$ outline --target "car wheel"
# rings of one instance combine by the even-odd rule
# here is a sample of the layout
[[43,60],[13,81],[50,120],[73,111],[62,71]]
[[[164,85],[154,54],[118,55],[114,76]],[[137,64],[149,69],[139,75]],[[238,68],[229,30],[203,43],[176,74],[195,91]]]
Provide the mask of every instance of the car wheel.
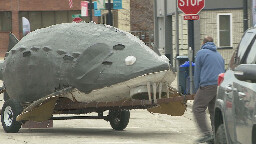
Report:
[[130,117],[130,113],[129,110],[124,110],[120,111],[110,111],[109,114],[109,119],[111,127],[115,130],[120,130],[118,131],[124,130],[127,126],[129,122]]
[[19,103],[14,101],[10,99],[6,101],[5,102],[2,108],[1,115],[1,120],[3,128],[7,133],[17,133],[21,127],[21,123],[17,121],[16,122],[16,117],[22,112],[22,108]]
[[225,131],[224,124],[222,124],[218,127],[215,137],[215,144],[227,144],[227,140]]

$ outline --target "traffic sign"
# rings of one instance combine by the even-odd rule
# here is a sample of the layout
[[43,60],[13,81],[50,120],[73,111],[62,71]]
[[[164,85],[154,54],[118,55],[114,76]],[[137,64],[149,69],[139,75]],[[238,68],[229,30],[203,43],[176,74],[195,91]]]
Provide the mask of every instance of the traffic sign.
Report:
[[186,15],[197,15],[205,6],[205,0],[177,0],[177,4],[179,9]]
[[113,9],[122,9],[122,0],[113,0]]
[[199,20],[199,15],[185,15],[184,18],[184,20]]
[[94,10],[94,16],[101,16],[101,10]]

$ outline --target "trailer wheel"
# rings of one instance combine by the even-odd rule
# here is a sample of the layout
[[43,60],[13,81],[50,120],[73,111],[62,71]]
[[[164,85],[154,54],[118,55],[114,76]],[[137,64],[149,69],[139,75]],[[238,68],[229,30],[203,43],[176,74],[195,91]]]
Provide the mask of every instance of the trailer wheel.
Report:
[[109,111],[109,119],[111,127],[115,130],[116,130],[120,131],[125,129],[127,126],[129,122],[130,117],[130,113],[129,110],[122,110],[120,111]]
[[8,96],[7,92],[4,92],[4,101],[5,101],[9,100],[9,96]]
[[22,108],[20,104],[19,103],[14,101],[10,99],[6,101],[5,102],[2,108],[1,115],[1,120],[3,128],[7,133],[17,133],[21,127],[21,123],[17,121],[16,122],[16,117],[22,112]]

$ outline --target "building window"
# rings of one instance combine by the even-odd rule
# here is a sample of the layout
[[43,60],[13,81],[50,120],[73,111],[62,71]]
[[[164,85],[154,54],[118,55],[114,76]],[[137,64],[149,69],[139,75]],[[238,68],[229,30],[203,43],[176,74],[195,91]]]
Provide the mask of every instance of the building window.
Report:
[[[76,11],[28,11],[23,11],[19,13],[20,27],[20,31],[22,31],[22,17],[26,17],[30,22],[31,31],[33,31],[37,29],[46,27],[57,24],[64,23],[69,23],[73,21],[72,15],[76,14],[80,14],[82,12],[78,10]],[[86,18],[85,21],[88,22],[89,22],[89,18]]]
[[222,14],[218,14],[217,20],[218,34],[218,46],[222,48],[225,47],[232,47],[232,14],[230,13],[226,13]]
[[0,12],[0,32],[11,32],[12,30],[12,26],[11,28],[12,24],[12,13],[10,12],[3,11],[5,12]]

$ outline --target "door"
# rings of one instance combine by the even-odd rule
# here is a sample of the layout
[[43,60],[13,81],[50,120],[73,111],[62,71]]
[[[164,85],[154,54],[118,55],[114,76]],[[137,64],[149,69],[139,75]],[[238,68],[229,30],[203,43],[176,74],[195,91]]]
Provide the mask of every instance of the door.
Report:
[[[233,143],[234,143],[236,139],[235,134],[235,119],[234,110],[236,106],[236,105],[233,104],[234,100],[234,93],[233,82],[235,79],[233,71],[228,70],[225,74],[224,80],[225,79],[227,79],[227,83],[224,85],[225,99],[224,98],[225,105],[224,103],[225,111],[225,122],[227,133],[229,136],[232,142]],[[224,84],[223,82],[222,86]]]
[[256,98],[256,85],[255,83],[245,82],[238,82],[240,83],[234,82],[234,89],[236,89],[237,90],[233,92],[234,94],[234,103],[235,107],[234,111],[235,119],[235,129],[236,137],[237,141],[243,144],[252,144],[251,139],[252,141],[252,132],[254,113],[254,109]]
[[[236,139],[238,143],[247,144],[252,144],[252,132],[254,116],[254,110],[256,99],[256,83],[252,81],[248,80],[249,81],[241,81],[237,80],[233,82],[233,95],[235,108],[233,114],[234,112],[235,120],[235,131]],[[240,64],[256,64],[256,50],[255,33],[249,33],[250,35],[249,39],[245,40],[248,41],[244,45],[243,50],[238,51],[238,55],[240,55],[239,60],[240,58]]]

